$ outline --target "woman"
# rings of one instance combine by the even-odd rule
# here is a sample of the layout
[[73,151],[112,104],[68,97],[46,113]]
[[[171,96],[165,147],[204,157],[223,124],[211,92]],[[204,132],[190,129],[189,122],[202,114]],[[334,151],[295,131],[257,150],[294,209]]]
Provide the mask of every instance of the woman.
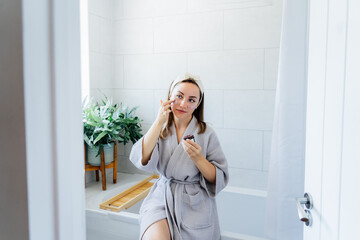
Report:
[[[225,187],[228,181],[228,169],[226,160],[214,130],[208,126],[203,121],[204,95],[202,83],[198,78],[187,73],[173,81],[169,89],[167,101],[161,103],[156,119],[144,137],[134,144],[129,158],[139,169],[151,172],[158,171],[161,175],[142,204],[140,212],[140,238],[144,240],[153,239],[159,240],[178,239],[217,240],[221,237],[215,200],[214,196]],[[193,138],[184,140],[184,135]]]

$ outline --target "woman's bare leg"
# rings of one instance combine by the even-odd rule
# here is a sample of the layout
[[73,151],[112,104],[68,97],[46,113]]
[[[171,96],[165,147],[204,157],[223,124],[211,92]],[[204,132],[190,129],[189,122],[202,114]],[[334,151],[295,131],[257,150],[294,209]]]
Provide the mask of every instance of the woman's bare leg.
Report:
[[163,219],[154,223],[147,228],[142,237],[142,240],[171,240],[171,236],[167,219]]

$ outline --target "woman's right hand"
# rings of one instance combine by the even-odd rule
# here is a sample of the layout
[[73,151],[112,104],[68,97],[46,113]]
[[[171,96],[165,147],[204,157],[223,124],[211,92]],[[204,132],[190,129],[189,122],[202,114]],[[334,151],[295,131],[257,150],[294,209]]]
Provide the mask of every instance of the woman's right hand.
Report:
[[161,99],[160,102],[160,106],[156,120],[158,124],[159,123],[161,125],[165,124],[171,111],[171,103],[175,101],[174,98],[172,101],[171,99],[164,102]]

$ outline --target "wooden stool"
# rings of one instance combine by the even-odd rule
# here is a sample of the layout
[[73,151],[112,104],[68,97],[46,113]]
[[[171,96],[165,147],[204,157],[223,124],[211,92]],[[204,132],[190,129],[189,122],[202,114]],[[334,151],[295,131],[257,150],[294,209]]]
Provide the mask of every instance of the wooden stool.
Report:
[[105,169],[113,168],[113,184],[117,183],[117,141],[114,141],[114,161],[106,165],[105,164],[104,150],[102,150],[101,155],[101,165],[99,166],[94,166],[86,163],[86,155],[87,157],[86,150],[86,143],[84,143],[84,148],[85,154],[84,152],[85,170],[85,188],[86,186],[86,172],[89,171],[96,171],[96,181],[99,181],[99,170],[101,171],[102,179],[102,189],[106,191],[106,173]]

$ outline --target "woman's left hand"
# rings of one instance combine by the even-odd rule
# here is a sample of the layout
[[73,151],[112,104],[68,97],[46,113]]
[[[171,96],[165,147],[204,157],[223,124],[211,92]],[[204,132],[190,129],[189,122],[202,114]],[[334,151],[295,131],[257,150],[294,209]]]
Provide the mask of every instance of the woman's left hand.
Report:
[[201,151],[201,146],[194,142],[194,141],[187,139],[188,140],[183,140],[182,143],[183,147],[185,151],[188,155],[195,163],[199,161],[204,158]]

